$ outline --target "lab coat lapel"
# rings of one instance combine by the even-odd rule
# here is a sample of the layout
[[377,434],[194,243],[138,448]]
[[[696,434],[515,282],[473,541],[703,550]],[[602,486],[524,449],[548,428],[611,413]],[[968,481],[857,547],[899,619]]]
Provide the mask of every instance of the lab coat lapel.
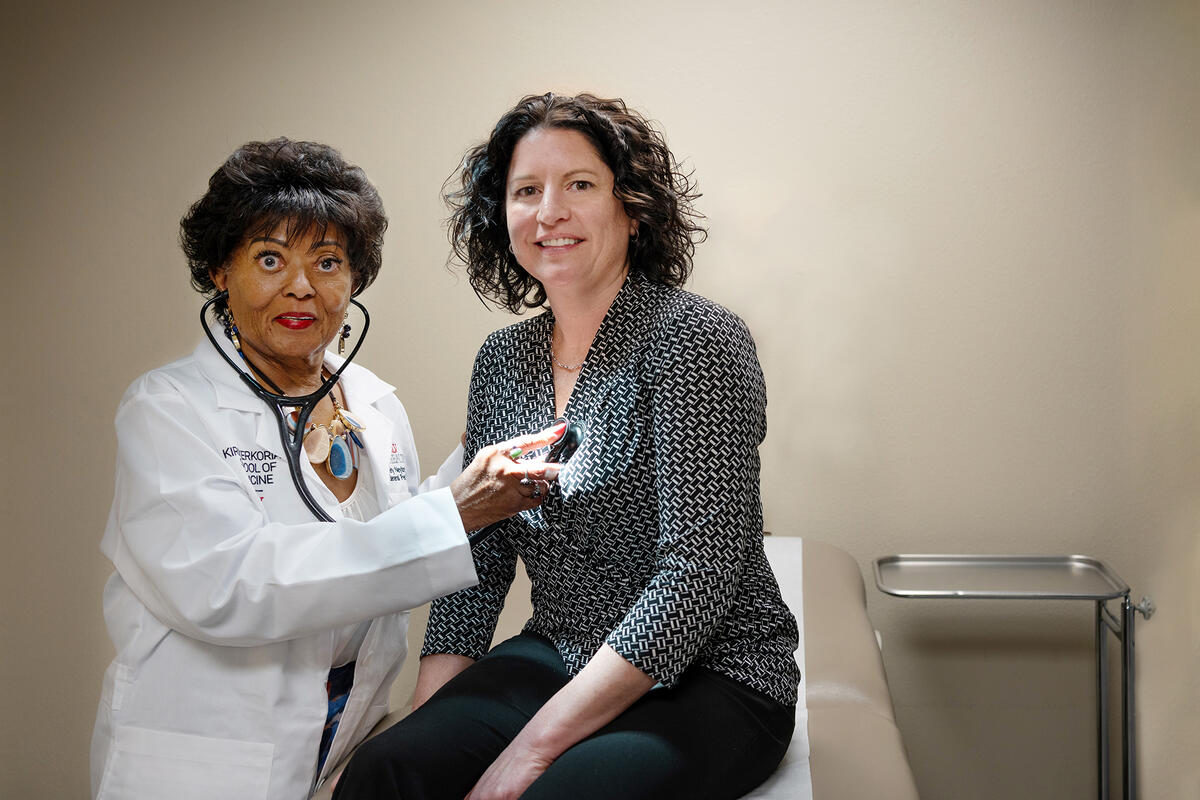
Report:
[[364,455],[369,461],[374,490],[384,509],[391,505],[389,492],[395,492],[389,480],[390,461],[392,456],[393,432],[391,423],[385,415],[380,412],[372,405],[364,405],[360,410],[360,418],[366,428],[363,433],[365,448]]
[[[393,455],[392,448],[395,443],[393,422],[375,406],[381,398],[394,393],[395,388],[367,370],[353,364],[342,374],[341,383],[349,405],[349,411],[363,423],[365,429],[360,435],[365,446],[364,457],[369,461],[374,490],[384,509],[392,504],[388,496],[396,491],[390,480],[390,469]],[[337,370],[345,360],[329,352],[326,357],[327,368]],[[415,465],[405,465],[411,470]]]
[[[270,407],[252,392],[235,371],[221,356],[206,338],[198,344],[194,354],[201,371],[213,387],[215,395],[215,403],[218,408],[229,408],[254,413],[265,416]],[[241,358],[219,327],[214,325],[211,329],[221,350],[236,364],[241,363]]]

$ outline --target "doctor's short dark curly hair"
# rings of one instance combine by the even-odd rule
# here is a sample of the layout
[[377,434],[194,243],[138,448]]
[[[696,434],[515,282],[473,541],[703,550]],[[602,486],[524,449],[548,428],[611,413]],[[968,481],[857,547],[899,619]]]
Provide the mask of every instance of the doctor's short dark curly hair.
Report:
[[232,253],[249,237],[269,233],[286,222],[288,239],[314,231],[321,236],[329,225],[337,226],[347,238],[347,258],[353,278],[353,294],[360,294],[375,278],[381,268],[383,235],[388,225],[381,198],[360,167],[347,163],[339,152],[328,145],[280,137],[266,142],[253,141],[241,146],[211,176],[207,190],[181,220],[181,246],[188,260],[193,288],[207,296],[218,294],[211,275],[226,268]]
[[459,188],[447,190],[444,197],[452,212],[447,226],[454,257],[466,265],[468,277],[478,297],[514,312],[545,305],[546,295],[541,284],[520,266],[510,249],[505,206],[507,174],[515,147],[524,135],[535,129],[568,129],[585,135],[615,176],[614,194],[622,203],[628,217],[637,222],[637,237],[629,239],[629,270],[653,281],[679,288],[690,276],[695,245],[707,236],[693,203],[700,195],[690,177],[677,163],[663,136],[650,121],[618,99],[604,99],[588,94],[565,96],[549,94],[525,96],[497,122],[488,140],[466,152],[460,170],[447,181],[447,187],[457,181]]

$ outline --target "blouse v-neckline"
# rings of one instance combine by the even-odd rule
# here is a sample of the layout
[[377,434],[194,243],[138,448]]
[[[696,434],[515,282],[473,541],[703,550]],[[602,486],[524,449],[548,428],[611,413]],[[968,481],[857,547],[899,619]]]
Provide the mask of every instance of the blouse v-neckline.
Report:
[[539,360],[542,364],[543,408],[549,408],[556,418],[562,416],[570,419],[573,412],[586,403],[589,393],[595,390],[593,374],[604,374],[604,368],[610,356],[620,351],[619,342],[623,335],[631,333],[625,320],[627,310],[633,305],[641,280],[635,275],[630,273],[606,312],[588,350],[561,415],[557,414],[557,396],[554,383],[553,350],[552,341],[555,319],[553,309],[549,309],[542,315],[544,334],[540,338]]

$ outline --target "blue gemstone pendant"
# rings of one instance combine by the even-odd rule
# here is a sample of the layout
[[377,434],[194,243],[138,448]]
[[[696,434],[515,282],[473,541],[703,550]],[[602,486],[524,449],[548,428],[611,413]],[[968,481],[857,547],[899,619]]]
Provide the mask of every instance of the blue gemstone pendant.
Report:
[[344,480],[352,475],[354,467],[351,449],[344,436],[338,436],[333,438],[330,448],[327,465],[332,476],[337,479]]

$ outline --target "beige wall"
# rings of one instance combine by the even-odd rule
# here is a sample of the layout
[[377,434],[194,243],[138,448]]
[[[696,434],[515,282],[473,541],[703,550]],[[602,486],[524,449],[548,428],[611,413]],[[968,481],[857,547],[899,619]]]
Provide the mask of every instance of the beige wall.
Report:
[[[1104,559],[1161,610],[1138,628],[1142,784],[1145,798],[1196,797],[1200,790],[1200,548],[1200,279],[1195,260],[1200,237],[1200,3],[1180,2],[718,2],[390,3],[331,3],[77,4],[5,14],[4,280],[6,493],[17,502],[4,528],[2,683],[6,690],[0,797],[84,797],[88,740],[102,671],[111,654],[99,606],[108,567],[97,551],[112,486],[112,415],[123,388],[140,372],[186,352],[197,342],[196,308],[176,245],[176,221],[218,163],[241,141],[281,134],[331,141],[368,170],[392,214],[383,276],[365,297],[376,318],[362,361],[401,386],[428,468],[461,430],[467,373],[480,337],[508,319],[482,309],[459,276],[446,270],[439,187],[464,151],[519,94],[550,89],[620,95],[663,123],[675,152],[697,170],[712,237],[699,251],[694,288],[740,312],[755,331],[770,390],[770,434],[761,452],[768,527],[839,543],[867,570],[873,557],[896,552],[1081,552]],[[1094,782],[1091,623],[1087,605],[901,601],[870,591],[901,725],[924,798],[1089,797]]]

